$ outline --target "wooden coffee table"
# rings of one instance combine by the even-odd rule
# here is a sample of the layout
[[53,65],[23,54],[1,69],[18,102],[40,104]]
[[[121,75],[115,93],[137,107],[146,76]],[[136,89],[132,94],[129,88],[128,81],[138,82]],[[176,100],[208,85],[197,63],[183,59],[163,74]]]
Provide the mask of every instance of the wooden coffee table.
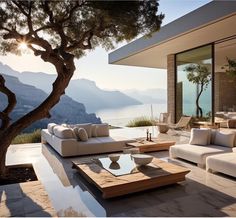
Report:
[[170,146],[174,145],[175,143],[175,141],[158,140],[148,141],[145,140],[141,142],[139,141],[125,144],[128,146],[139,148],[139,150],[141,153],[144,152],[151,152],[156,151],[169,150]]
[[76,168],[81,175],[84,176],[87,181],[95,185],[102,193],[102,197],[106,199],[115,197],[146,190],[168,185],[177,183],[185,180],[185,175],[191,171],[183,167],[166,162],[156,158],[155,157],[150,165],[138,167],[138,171],[134,173],[129,174],[120,176],[115,176],[97,163],[91,160],[90,162],[82,163],[73,161],[73,168]]

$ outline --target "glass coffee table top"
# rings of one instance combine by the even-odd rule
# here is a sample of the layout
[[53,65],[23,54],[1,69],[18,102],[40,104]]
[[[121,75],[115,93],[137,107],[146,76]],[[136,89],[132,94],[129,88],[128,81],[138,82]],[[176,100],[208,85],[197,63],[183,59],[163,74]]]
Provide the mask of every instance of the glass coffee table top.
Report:
[[118,161],[116,162],[112,162],[109,157],[94,159],[95,162],[100,166],[115,176],[120,176],[135,173],[139,172],[130,154],[121,154],[121,155]]
[[112,162],[109,157],[94,159],[92,160],[102,168],[106,170],[115,176],[120,176],[137,173],[140,172],[147,172],[147,171],[160,169],[160,167],[152,162],[147,165],[143,166],[137,166],[134,161],[132,157],[132,154],[121,154],[119,160],[116,162]]

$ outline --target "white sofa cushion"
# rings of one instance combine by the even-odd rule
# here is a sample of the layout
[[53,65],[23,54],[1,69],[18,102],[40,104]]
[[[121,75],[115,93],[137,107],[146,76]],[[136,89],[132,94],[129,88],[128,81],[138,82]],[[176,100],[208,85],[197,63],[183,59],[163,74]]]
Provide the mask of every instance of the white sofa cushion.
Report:
[[177,157],[196,163],[205,165],[204,164],[206,163],[206,157],[211,155],[223,153],[232,151],[232,148],[214,145],[203,146],[197,145],[184,144],[180,144],[178,145],[174,145],[170,147],[170,156],[174,158]]
[[74,133],[72,129],[70,128],[64,127],[59,125],[55,125],[53,129],[54,135],[62,139],[69,139],[74,138],[74,139],[76,138]]
[[208,129],[202,129],[192,128],[191,131],[191,135],[190,139],[189,144],[194,145],[206,145],[210,144],[211,131]]
[[76,124],[75,127],[80,128],[86,129],[84,130],[87,132],[88,138],[91,138],[92,136],[92,124],[90,123],[86,123],[84,124]]
[[209,143],[214,144],[215,140],[216,132],[220,131],[216,129],[211,129],[211,141],[210,139],[211,142]]
[[231,152],[231,153],[220,154],[207,157],[206,162],[206,168],[207,170],[211,169],[211,170],[219,172],[232,176],[236,177],[236,154],[235,152]]
[[79,128],[77,127],[73,129],[74,132],[77,137],[77,139],[83,141],[84,142],[88,141],[88,136],[86,130],[83,128]]
[[42,141],[45,141],[49,143],[61,156],[65,157],[83,155],[89,155],[103,153],[109,153],[113,152],[122,151],[127,142],[134,142],[134,140],[132,140],[122,137],[115,136],[113,137],[109,137],[89,138],[88,141],[84,142],[80,141],[77,141],[77,139],[63,139],[59,138],[56,136],[49,133],[47,129],[43,129],[41,132]]
[[97,125],[96,124],[92,124],[91,130],[92,134],[92,137],[97,137],[97,135],[96,131]]
[[234,147],[235,133],[233,132],[229,133],[225,133],[217,131],[215,137],[214,144],[227,147],[232,147],[230,148]]
[[104,137],[109,136],[109,125],[105,123],[103,124],[97,124],[96,127],[96,137]]
[[49,123],[47,126],[47,128],[49,132],[49,133],[54,134],[53,129],[56,125],[57,127],[57,124],[53,123]]

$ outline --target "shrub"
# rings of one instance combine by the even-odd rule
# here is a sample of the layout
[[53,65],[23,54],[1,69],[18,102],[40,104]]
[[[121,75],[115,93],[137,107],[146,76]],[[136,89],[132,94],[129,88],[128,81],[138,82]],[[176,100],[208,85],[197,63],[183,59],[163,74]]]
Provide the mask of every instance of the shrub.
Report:
[[41,130],[39,129],[35,130],[34,132],[30,133],[24,133],[17,136],[12,142],[12,144],[17,144],[32,143],[36,143],[41,142]]
[[147,117],[146,117],[142,116],[144,117],[139,117],[132,120],[128,122],[129,123],[125,126],[130,127],[139,127],[146,126],[150,126],[154,125],[154,121]]

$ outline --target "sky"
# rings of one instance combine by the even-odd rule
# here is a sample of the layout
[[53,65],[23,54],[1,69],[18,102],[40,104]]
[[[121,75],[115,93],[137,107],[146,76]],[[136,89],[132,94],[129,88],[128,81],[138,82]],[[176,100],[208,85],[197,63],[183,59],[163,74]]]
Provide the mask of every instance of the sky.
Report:
[[[92,51],[82,58],[75,61],[76,69],[73,79],[82,78],[91,80],[96,82],[97,86],[103,89],[110,90],[120,90],[135,89],[142,90],[156,88],[167,88],[167,83],[166,70],[148,68],[114,65],[108,64],[108,55],[111,51],[108,52],[99,47]],[[40,58],[29,54],[25,54],[21,57],[13,55],[0,56],[0,61],[16,70],[21,72],[23,71],[42,72],[56,74],[54,67],[51,64],[43,62]],[[165,17],[162,26],[206,4],[212,0],[159,0],[160,5],[158,11],[164,13]],[[125,42],[117,46],[116,49],[126,44]]]

